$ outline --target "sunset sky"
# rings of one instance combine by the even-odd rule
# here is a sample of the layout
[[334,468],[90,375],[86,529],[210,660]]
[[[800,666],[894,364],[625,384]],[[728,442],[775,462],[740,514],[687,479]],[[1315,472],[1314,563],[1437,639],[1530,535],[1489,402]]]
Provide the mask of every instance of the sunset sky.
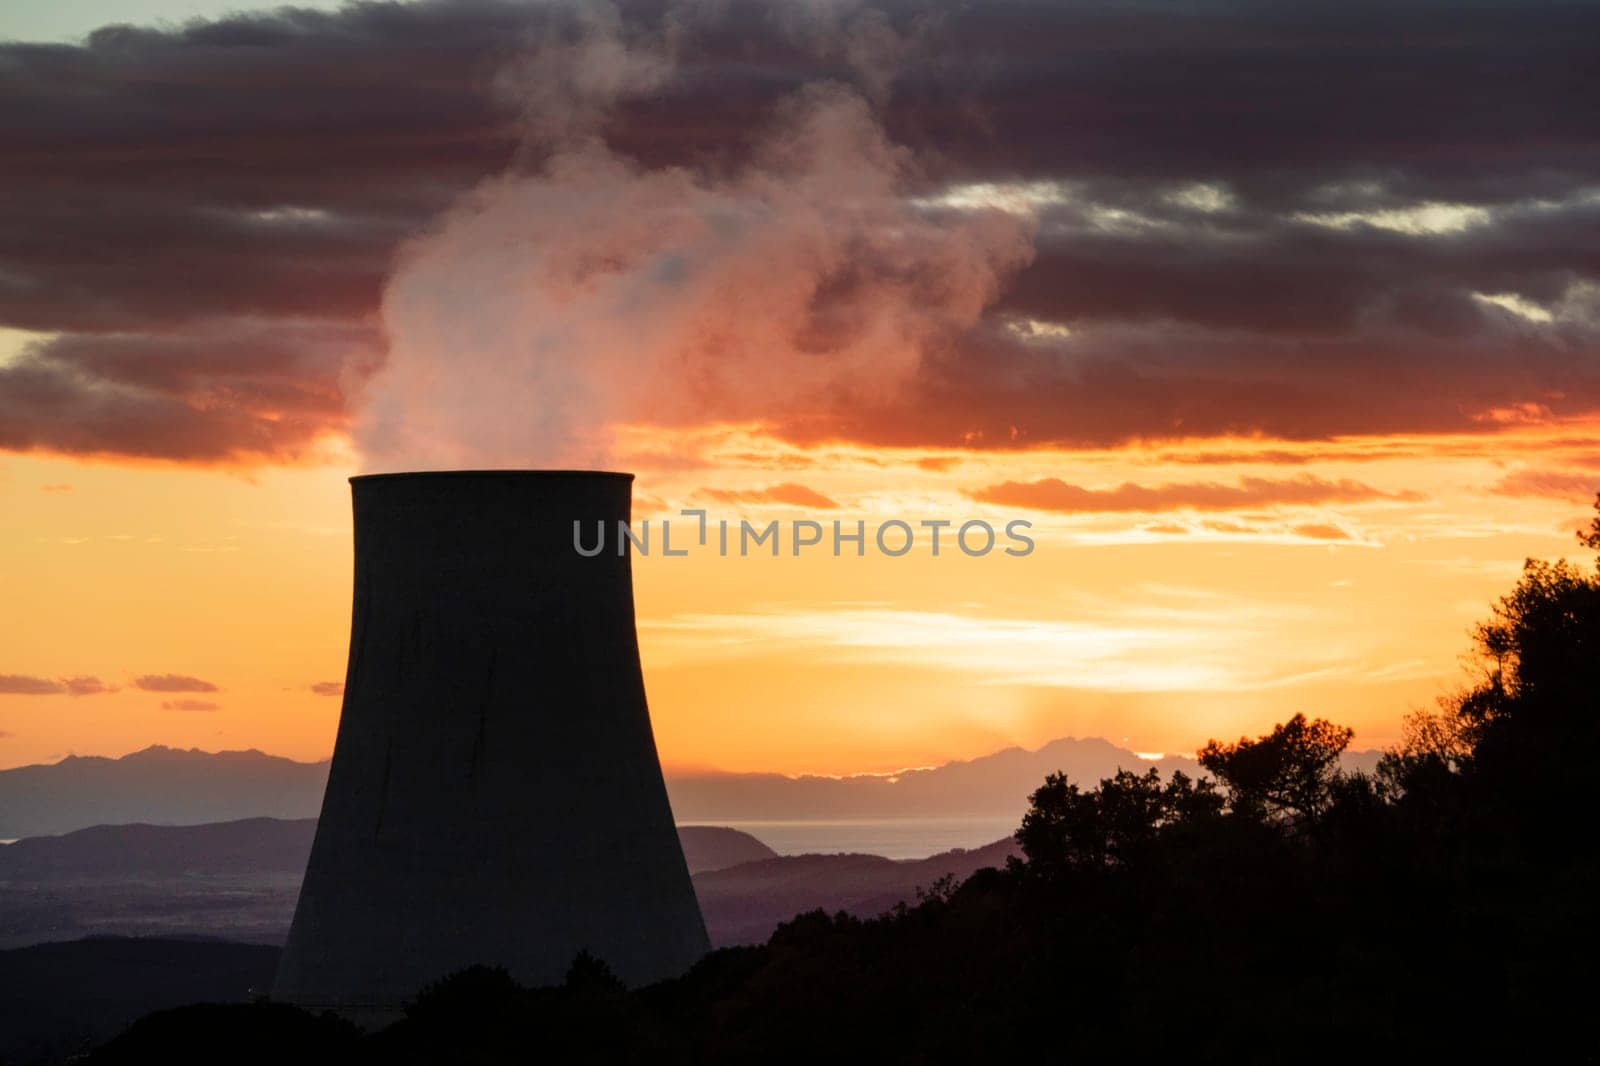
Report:
[[1530,557],[1572,556],[1600,481],[1600,267],[1599,8],[1521,4],[1199,3],[1160,17],[1115,3],[581,5],[444,0],[225,14],[230,4],[21,4],[0,15],[0,304],[0,767],[165,744],[325,758],[332,749],[350,618],[349,475],[415,467],[601,465],[635,472],[635,520],[700,508],[729,519],[1032,521],[1031,556],[691,557],[634,560],[641,647],[658,743],[667,766],[847,773],[894,770],[1077,734],[1162,753],[1264,730],[1297,710],[1354,725],[1358,748],[1393,743],[1403,715],[1460,683],[1469,630]]

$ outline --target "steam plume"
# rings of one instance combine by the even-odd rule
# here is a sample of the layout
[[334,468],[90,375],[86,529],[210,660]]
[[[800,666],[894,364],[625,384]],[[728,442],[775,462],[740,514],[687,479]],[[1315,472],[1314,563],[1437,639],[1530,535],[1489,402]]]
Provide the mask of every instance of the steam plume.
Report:
[[820,408],[852,393],[881,395],[904,384],[925,355],[975,323],[1007,277],[1032,256],[1028,221],[999,212],[936,218],[908,202],[917,160],[886,136],[870,101],[886,91],[880,82],[864,93],[835,81],[809,85],[779,105],[748,159],[732,170],[644,166],[608,147],[601,135],[606,112],[621,99],[658,90],[670,80],[677,34],[631,38],[613,13],[590,11],[563,35],[545,40],[506,79],[525,105],[532,144],[549,152],[533,173],[510,172],[483,183],[404,249],[382,303],[389,346],[386,364],[363,386],[356,438],[370,470],[456,466],[607,465],[614,425],[769,419]]

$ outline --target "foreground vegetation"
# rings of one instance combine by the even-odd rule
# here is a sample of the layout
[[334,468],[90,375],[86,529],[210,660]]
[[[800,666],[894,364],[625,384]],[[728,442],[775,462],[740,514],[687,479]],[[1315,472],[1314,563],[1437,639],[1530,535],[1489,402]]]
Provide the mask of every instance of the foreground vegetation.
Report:
[[[1588,1061],[1600,892],[1593,765],[1600,748],[1600,576],[1569,564],[1529,562],[1519,583],[1474,635],[1475,676],[1461,693],[1408,720],[1405,740],[1371,776],[1338,771],[1351,731],[1298,715],[1261,738],[1205,747],[1201,780],[1125,772],[1089,788],[1054,775],[1037,790],[1017,835],[1027,860],[928,890],[919,903],[870,921],[819,912],[797,916],[761,947],[717,950],[681,979],[630,992],[599,961],[579,956],[563,988],[521,989],[500,970],[467,970],[424,992],[395,1026],[365,1037],[338,1020],[273,1005],[187,1008],[150,1016],[93,1057],[94,1063],[223,1061],[436,1063],[625,1062],[989,1062],[1044,1053],[1054,1059],[1262,1062],[1526,1059],[1567,1044],[1567,1058]],[[1584,540],[1600,549],[1600,518]]]

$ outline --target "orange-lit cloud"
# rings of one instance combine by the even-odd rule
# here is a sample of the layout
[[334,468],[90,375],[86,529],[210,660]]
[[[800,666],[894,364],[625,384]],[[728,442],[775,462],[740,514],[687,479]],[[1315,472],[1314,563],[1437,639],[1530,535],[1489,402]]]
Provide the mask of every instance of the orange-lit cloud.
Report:
[[745,490],[704,489],[704,493],[711,498],[723,503],[784,504],[803,508],[820,509],[836,509],[840,506],[838,502],[812,489],[797,483],[781,483],[764,488]]
[[1327,523],[1308,523],[1292,527],[1292,531],[1298,535],[1314,539],[1329,540],[1349,540],[1351,535],[1348,530],[1340,526]]
[[1494,484],[1493,491],[1502,495],[1523,497],[1532,496],[1568,499],[1577,502],[1590,502],[1600,490],[1600,472],[1584,471],[1530,469],[1507,475]]
[[1328,480],[1306,475],[1290,479],[1244,478],[1234,485],[1215,482],[1170,483],[1157,486],[1145,486],[1129,482],[1107,489],[1092,489],[1051,478],[1030,482],[1010,481],[970,491],[970,497],[980,502],[1062,513],[1118,512],[1155,512],[1178,509],[1225,510],[1257,506],[1317,504],[1385,499],[1415,501],[1424,497],[1411,491],[1385,492],[1353,479]]
[[726,464],[753,466],[765,469],[802,469],[817,465],[820,460],[813,455],[796,450],[770,450],[763,452],[736,452],[724,453],[721,457]]

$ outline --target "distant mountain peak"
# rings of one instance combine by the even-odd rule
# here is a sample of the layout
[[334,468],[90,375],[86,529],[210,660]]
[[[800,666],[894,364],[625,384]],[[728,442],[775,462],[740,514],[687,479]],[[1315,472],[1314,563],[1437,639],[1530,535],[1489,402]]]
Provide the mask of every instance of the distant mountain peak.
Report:
[[[256,748],[209,751],[196,747],[181,748],[155,744],[123,756],[118,761],[148,759],[152,760],[163,759],[266,759],[285,762],[299,762],[287,757],[268,754]],[[298,763],[302,765],[313,765],[309,763]]]

